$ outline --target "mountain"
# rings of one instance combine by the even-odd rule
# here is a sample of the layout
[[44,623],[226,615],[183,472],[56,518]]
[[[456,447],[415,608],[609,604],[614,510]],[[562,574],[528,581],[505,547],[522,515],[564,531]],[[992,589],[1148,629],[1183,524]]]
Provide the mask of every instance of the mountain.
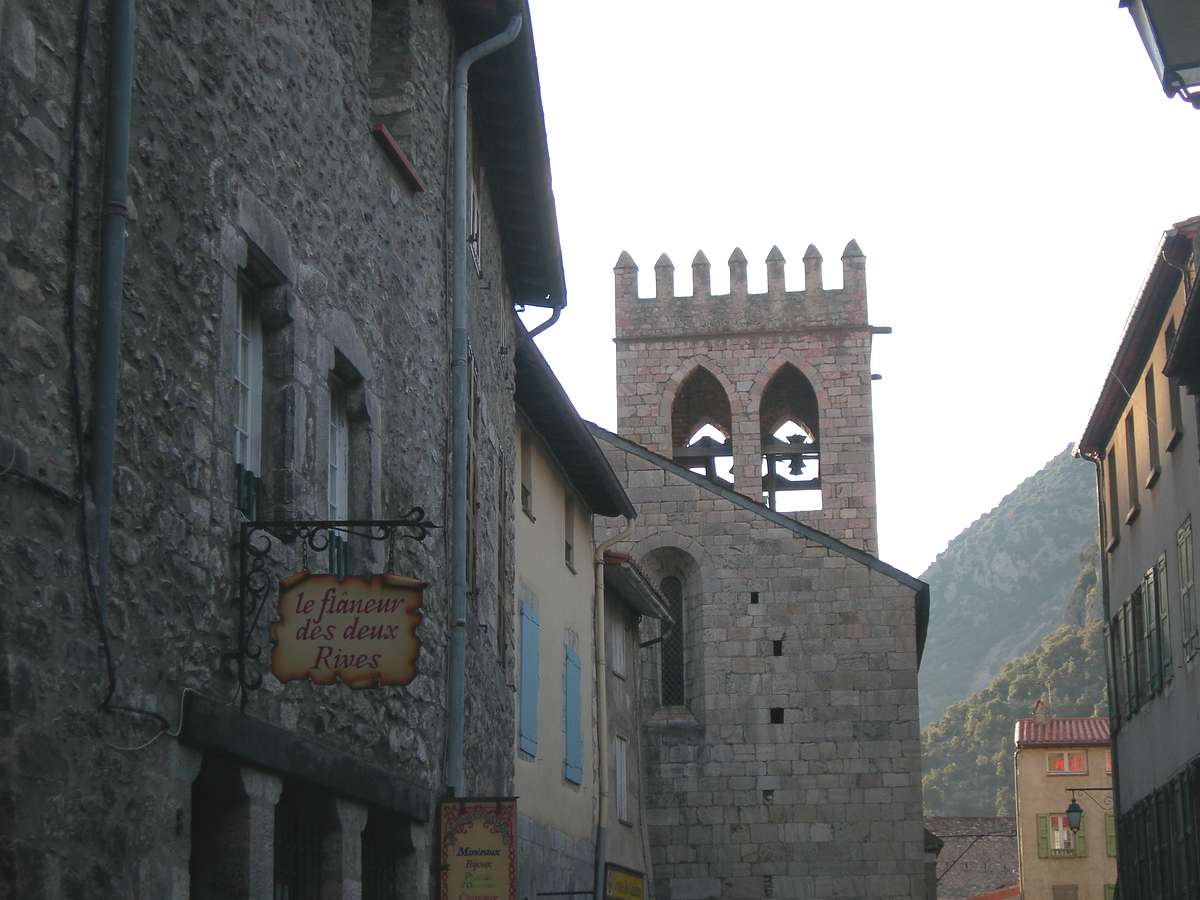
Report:
[[1107,716],[1103,622],[1093,621],[1083,625],[1064,624],[1044,638],[1035,650],[1005,665],[989,685],[966,700],[950,705],[941,719],[923,732],[924,805],[927,816],[1013,816],[1013,732],[1016,719],[1030,716],[1037,700],[1045,701],[1052,716]]
[[931,586],[930,628],[919,678],[922,726],[940,718],[948,706],[985,687],[1005,663],[1036,647],[1040,639],[1066,620],[1080,622],[1088,616],[1081,599],[1078,610],[1067,611],[1067,603],[1080,576],[1080,557],[1095,554],[1096,528],[1095,476],[1092,464],[1072,457],[1068,447],[952,540],[921,577]]

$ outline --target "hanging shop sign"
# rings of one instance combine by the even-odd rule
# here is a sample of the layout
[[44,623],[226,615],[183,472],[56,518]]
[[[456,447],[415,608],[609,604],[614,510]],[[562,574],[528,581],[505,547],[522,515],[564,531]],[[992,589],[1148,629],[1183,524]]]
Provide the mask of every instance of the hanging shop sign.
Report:
[[416,675],[420,644],[415,631],[421,620],[422,593],[427,583],[396,575],[350,576],[344,578],[301,572],[280,580],[277,620],[268,627],[274,645],[270,670],[281,683],[304,678],[323,686],[340,680],[352,687],[408,684]]
[[515,798],[494,799],[447,799],[439,803],[439,834],[441,873],[441,900],[516,900],[517,883],[516,872],[517,810]]
[[644,875],[640,873],[606,862],[605,873],[605,899],[610,900],[644,900]]

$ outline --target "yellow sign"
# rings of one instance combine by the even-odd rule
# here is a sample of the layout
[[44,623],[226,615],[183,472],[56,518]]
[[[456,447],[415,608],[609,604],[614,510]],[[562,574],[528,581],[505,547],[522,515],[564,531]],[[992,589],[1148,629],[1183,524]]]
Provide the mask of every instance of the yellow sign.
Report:
[[281,580],[276,622],[269,626],[270,639],[275,643],[271,664],[272,672],[280,682],[306,678],[317,684],[331,684],[339,679],[352,687],[408,684],[416,675],[420,644],[415,631],[421,620],[422,592],[427,583],[397,575],[353,576],[339,579],[335,576],[301,572]]
[[504,798],[480,800],[442,800],[439,806],[441,878],[441,900],[516,900],[516,799]]
[[609,900],[643,900],[644,894],[644,875],[607,863],[606,867],[605,890],[605,897]]

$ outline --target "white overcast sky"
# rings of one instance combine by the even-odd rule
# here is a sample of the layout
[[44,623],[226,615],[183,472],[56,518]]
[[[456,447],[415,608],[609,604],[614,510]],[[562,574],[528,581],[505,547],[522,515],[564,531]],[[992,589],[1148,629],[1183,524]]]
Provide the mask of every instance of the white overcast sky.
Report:
[[531,0],[569,295],[568,309],[538,342],[583,415],[615,429],[612,265],[623,248],[639,263],[642,295],[653,294],[653,263],[663,251],[675,262],[677,294],[690,292],[690,258],[702,248],[713,264],[713,293],[727,290],[726,258],[739,245],[750,260],[750,290],[765,290],[765,256],[773,243],[788,257],[788,288],[803,287],[802,254],[811,241],[822,251],[827,285],[840,286],[840,252],[855,237],[866,254],[870,319],[895,331],[874,344],[874,402],[881,558],[920,575],[948,541],[1069,443],[1079,438],[1163,229],[1200,211],[1194,167],[1200,139],[1200,112],[1163,95],[1128,14],[1113,0],[1053,0],[1043,3],[865,0],[702,2],[698,0],[615,0],[602,4]]

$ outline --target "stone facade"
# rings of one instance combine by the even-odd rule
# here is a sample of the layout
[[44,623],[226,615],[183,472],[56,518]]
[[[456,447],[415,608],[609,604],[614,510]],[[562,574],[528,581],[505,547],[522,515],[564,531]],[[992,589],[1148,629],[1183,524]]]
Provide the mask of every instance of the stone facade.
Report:
[[[106,661],[85,586],[75,466],[88,461],[73,424],[67,286],[73,81],[82,79],[76,349],[85,441],[89,438],[108,3],[93,4],[85,68],[75,72],[77,4],[0,3],[0,445],[4,450],[0,535],[0,763],[0,897],[188,898],[190,845],[195,853],[195,779],[202,770],[232,792],[245,823],[238,859],[250,852],[249,895],[269,896],[272,814],[289,779],[245,765],[220,772],[217,758],[175,740],[185,690],[411,785],[416,798],[396,827],[406,830],[405,897],[431,896],[432,797],[444,788],[450,530],[394,550],[358,548],[361,569],[390,567],[427,581],[419,677],[406,687],[361,691],[266,679],[260,690],[240,689],[227,652],[236,647],[237,511],[231,437],[235,314],[239,290],[252,290],[266,333],[262,515],[325,518],[330,375],[351,381],[351,515],[385,519],[418,504],[441,526],[449,517],[449,78],[459,44],[452,5],[410,3],[411,26],[390,44],[406,54],[406,151],[426,190],[417,192],[369,131],[372,7],[366,0],[307,0],[212,6],[175,0],[138,6],[117,440],[112,579],[104,610],[118,685],[106,710]],[[495,796],[511,794],[514,715],[510,661],[496,652],[493,598],[513,570],[496,564],[511,498],[477,504],[475,592],[468,611],[466,792]],[[482,276],[469,272],[478,498],[496,498],[496,473],[513,469],[513,322],[499,222],[487,181],[480,184]],[[330,829],[343,836],[336,896],[359,897],[358,833],[369,829],[366,801],[330,792]],[[323,562],[292,544],[274,545],[272,574]],[[156,713],[163,720],[121,712],[120,705]],[[477,27],[500,31],[506,19],[498,15]],[[267,613],[253,639],[266,648]]]
[[[873,557],[876,539],[869,358],[872,327],[867,322],[864,259],[853,241],[843,256],[844,288],[826,291],[816,248],[805,253],[805,291],[785,290],[783,255],[774,248],[767,260],[767,294],[748,295],[745,257],[736,249],[730,260],[730,295],[711,297],[708,261],[699,253],[693,265],[693,296],[675,297],[672,265],[665,255],[656,264],[656,297],[638,298],[636,265],[626,253],[617,261],[616,276],[618,435],[595,429],[640,513],[626,545],[668,601],[675,628],[661,635],[656,623],[643,623],[643,776],[655,895],[660,900],[723,898],[919,898],[929,893],[921,797],[917,672],[928,608],[928,586]],[[806,433],[802,443],[789,442],[780,457],[819,457],[820,509],[782,513],[768,492],[768,447],[788,420]],[[732,484],[701,457],[709,450],[732,457]]]
[[708,260],[699,252],[693,264],[693,295],[675,296],[673,265],[664,254],[656,265],[656,297],[638,298],[636,263],[624,252],[616,263],[616,340],[618,431],[623,436],[667,457],[673,457],[672,413],[682,384],[700,368],[713,375],[723,394],[709,411],[697,410],[696,422],[707,419],[732,440],[734,488],[754,500],[762,498],[762,441],[765,424],[764,393],[785,364],[795,367],[814,395],[818,421],[804,423],[816,429],[820,453],[820,510],[794,513],[802,521],[848,543],[876,553],[877,544],[870,366],[871,337],[876,330],[868,323],[864,256],[852,240],[843,253],[843,289],[824,289],[821,256],[811,245],[804,257],[805,290],[786,291],[783,255],[775,248],[767,261],[768,293],[747,294],[747,261],[739,249],[729,258],[731,294],[711,296]]
[[[640,513],[627,546],[656,586],[673,577],[683,587],[679,609],[672,609],[682,636],[683,704],[662,704],[664,642],[643,650],[644,790],[655,887],[659,900],[783,897],[917,898],[926,896],[917,711],[918,625],[925,585],[867,555],[608,432],[598,432]],[[654,624],[644,626],[643,642],[660,637]]]

